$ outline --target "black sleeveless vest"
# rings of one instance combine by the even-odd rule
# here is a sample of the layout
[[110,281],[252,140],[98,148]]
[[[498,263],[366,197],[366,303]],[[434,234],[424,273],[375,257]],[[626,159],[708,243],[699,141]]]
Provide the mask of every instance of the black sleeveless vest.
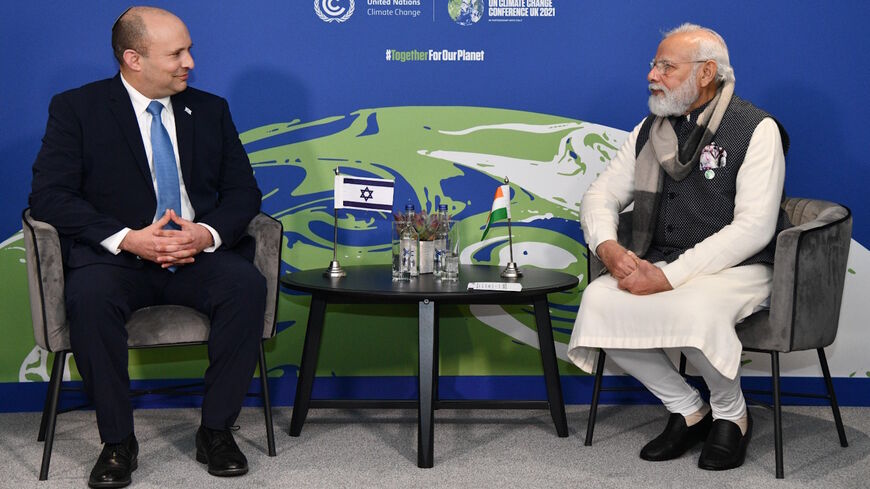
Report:
[[[754,130],[764,118],[771,117],[778,125],[782,139],[784,153],[788,151],[789,142],[788,135],[778,121],[767,113],[734,95],[712,140],[727,152],[726,165],[713,169],[714,177],[709,179],[700,168],[700,162],[696,159],[693,163],[694,167],[687,177],[678,182],[663,172],[663,188],[660,196],[654,235],[649,249],[643,258],[653,263],[659,261],[673,262],[684,252],[720,230],[733,221],[736,191],[736,177],[745,157]],[[774,237],[768,245],[758,253],[738,264],[773,263],[776,237],[781,230],[791,226],[784,211],[780,209]],[[682,147],[695,125],[694,121],[706,106],[702,106],[691,113],[691,122],[683,116],[672,118],[679,143]],[[639,132],[636,145],[636,157],[648,141],[650,128],[655,116],[649,115]]]

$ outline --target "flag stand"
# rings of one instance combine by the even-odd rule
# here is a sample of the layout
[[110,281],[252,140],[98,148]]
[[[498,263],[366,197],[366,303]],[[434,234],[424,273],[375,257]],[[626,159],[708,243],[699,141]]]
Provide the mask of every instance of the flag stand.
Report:
[[[334,226],[333,249],[333,258],[328,267],[323,273],[323,276],[329,278],[338,278],[345,277],[346,273],[342,268],[337,258],[337,231],[338,227],[337,218],[337,209],[334,209]],[[339,175],[339,168],[334,168],[335,175]]]
[[[514,263],[512,243],[511,218],[508,216],[508,228],[509,244],[510,260],[505,269],[500,273],[501,277],[509,279],[515,279],[521,277],[522,273],[515,262]],[[509,184],[509,180],[505,176],[504,181],[505,184]]]
[[393,196],[395,181],[377,178],[348,176],[340,174],[340,170],[337,166],[334,170],[334,199],[333,208],[334,212],[333,255],[332,260],[322,276],[332,279],[346,277],[346,273],[338,262],[337,254],[338,216],[337,209],[356,209],[366,211],[392,212]]
[[323,273],[323,277],[334,278],[346,277],[346,273],[342,268],[337,258],[337,210],[334,210],[334,229],[333,252],[333,258],[328,267]]

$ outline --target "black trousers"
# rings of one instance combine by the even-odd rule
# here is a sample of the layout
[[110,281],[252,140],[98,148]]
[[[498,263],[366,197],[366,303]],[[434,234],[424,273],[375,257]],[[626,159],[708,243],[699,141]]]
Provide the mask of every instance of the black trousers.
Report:
[[128,356],[126,323],[134,311],[146,306],[167,304],[189,306],[210,317],[211,325],[208,340],[209,365],[204,375],[205,387],[201,423],[211,429],[226,429],[232,426],[239,413],[257,362],[259,343],[262,339],[266,290],[266,281],[253,264],[233,251],[214,252],[196,255],[194,263],[179,267],[174,274],[150,262],[137,269],[98,264],[67,270],[65,277],[66,304],[72,350],[87,393],[95,406],[100,435],[103,443],[118,443],[134,431],[132,409],[129,394]]

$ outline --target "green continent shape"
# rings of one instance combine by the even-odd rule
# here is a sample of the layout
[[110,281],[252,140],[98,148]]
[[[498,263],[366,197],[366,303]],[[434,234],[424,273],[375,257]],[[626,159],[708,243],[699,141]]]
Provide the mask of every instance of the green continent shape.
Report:
[[[393,170],[411,183],[418,200],[431,209],[438,195],[455,216],[472,203],[445,197],[441,183],[471,170],[425,155],[436,150],[477,153],[529,160],[535,165],[550,165],[560,141],[579,121],[551,115],[499,109],[472,107],[394,107],[356,111],[351,125],[326,136],[264,149],[249,154],[255,170],[292,165],[305,170],[305,177],[292,188],[271,189],[260,182],[270,199],[280,199],[283,194],[298,197],[332,191],[334,167],[362,169],[376,176],[391,179]],[[318,375],[407,375],[415,373],[416,318],[413,312],[402,314],[387,306],[369,306],[365,308],[337,306],[328,310]],[[443,318],[444,328],[464,334],[442,334],[442,362],[450,375],[534,374],[540,370],[539,353],[472,317],[459,315]],[[286,207],[274,214],[285,226],[307,239],[285,244],[283,260],[296,269],[320,268],[332,259],[332,240],[310,231],[311,222],[333,223],[329,197],[314,204]],[[515,222],[547,214],[576,221],[576,210],[563,203],[553,202],[516,190],[511,204]],[[578,259],[565,271],[576,275],[585,274],[584,248],[572,238],[548,229],[517,226],[513,229],[516,242],[534,240],[570,250]],[[300,331],[307,317],[307,299],[292,298],[281,320],[295,320],[296,325],[274,341],[283,361],[298,362],[299,344],[288,345],[284,337],[290,331]],[[389,263],[390,255],[385,235],[383,244],[368,246],[339,246],[338,255],[342,265]],[[564,130],[547,133],[528,133],[504,129],[489,129],[458,135],[452,133],[476,126],[490,126],[508,123],[543,125],[576,124]],[[341,232],[368,229],[375,219],[390,219],[388,214],[356,212],[338,221]],[[475,243],[486,221],[487,211],[465,217],[460,224],[464,247]],[[554,324],[570,329],[575,313],[553,309]],[[578,292],[554,295],[549,298],[554,304],[579,305]],[[534,329],[533,315],[521,308],[511,309],[515,318]],[[368,136],[357,136],[366,132],[369,116],[374,113],[380,130]],[[494,187],[474,193],[489,208]],[[483,263],[496,264],[503,244]],[[555,330],[556,340],[567,344],[568,334]],[[594,140],[595,150],[609,144],[604,137]],[[263,134],[261,127],[244,133],[243,138]],[[475,338],[473,351],[467,348],[468,338]],[[505,230],[496,228],[491,236],[505,235]],[[578,371],[562,362],[563,371]],[[334,122],[337,118],[324,118],[320,124]],[[383,351],[386,343],[393,352]],[[300,343],[303,335],[294,333]]]
[[462,0],[448,0],[447,6],[449,15],[452,20],[456,20],[460,12],[461,8]]
[[[303,239],[283,241],[282,261],[294,269],[324,268],[332,258],[331,236],[323,237],[311,231],[312,224],[333,225],[331,196],[334,166],[352,167],[382,178],[395,178],[394,172],[409,182],[419,201],[431,210],[438,195],[454,215],[474,204],[484,211],[465,216],[460,224],[464,247],[474,245],[481,234],[495,188],[475,189],[468,201],[444,197],[443,181],[486,168],[471,169],[426,155],[434,151],[465,152],[527,160],[529,165],[542,169],[551,164],[559,144],[571,128],[545,133],[532,133],[496,128],[461,134],[450,134],[477,126],[516,124],[577,126],[580,121],[552,115],[482,107],[411,107],[363,109],[346,116],[328,117],[314,121],[274,123],[243,132],[241,138],[244,143],[257,142],[261,150],[250,153],[251,163],[274,217],[282,221],[285,231],[299,234]],[[415,375],[417,367],[417,326],[415,310],[388,306],[368,305],[329,307],[317,375]],[[475,318],[466,307],[445,307],[442,313],[441,342],[441,364],[444,375],[540,375],[539,350],[519,342]],[[19,368],[34,345],[29,311],[23,240],[7,239],[0,253],[0,272],[4,277],[0,311],[4,318],[5,339],[0,346],[0,381],[17,382]],[[309,297],[283,294],[279,298],[278,320],[285,328],[265,345],[272,376],[294,375],[299,362],[308,313]],[[130,350],[130,378],[201,378],[208,363],[204,346]],[[548,200],[520,189],[522,182],[515,182],[511,213],[515,222],[547,215],[576,222],[577,207],[558,198]],[[566,250],[577,258],[561,270],[578,276],[586,274],[585,249],[572,238],[552,229],[523,226],[513,227],[515,247],[526,241],[544,243]],[[389,263],[388,237],[384,236],[383,243],[366,246],[339,246],[339,259],[343,265]],[[268,146],[269,138],[306,128],[341,122],[352,116],[352,123],[331,133],[292,143]],[[374,228],[377,220],[392,219],[388,213],[351,212],[338,221],[341,232],[361,232]],[[574,314],[570,309],[552,308],[555,341],[567,343]],[[259,173],[293,167],[303,169],[306,176],[284,188]],[[577,290],[549,296],[552,304],[577,307],[585,278]],[[605,134],[582,142],[609,159],[612,144]],[[535,329],[530,307],[510,307],[509,313],[528,328]],[[507,247],[506,241],[477,263],[498,264],[498,253]],[[364,137],[370,115],[375,113],[379,131]],[[560,361],[562,373],[580,373],[575,367]],[[495,227],[489,237],[506,237],[506,229]],[[79,378],[73,366],[72,378]]]

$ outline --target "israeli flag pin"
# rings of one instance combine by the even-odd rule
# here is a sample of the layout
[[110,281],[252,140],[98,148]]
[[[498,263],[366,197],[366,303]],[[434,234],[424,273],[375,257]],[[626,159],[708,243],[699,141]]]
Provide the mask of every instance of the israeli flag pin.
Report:
[[188,115],[192,115],[192,110],[190,108],[186,107],[185,106],[184,110]]

